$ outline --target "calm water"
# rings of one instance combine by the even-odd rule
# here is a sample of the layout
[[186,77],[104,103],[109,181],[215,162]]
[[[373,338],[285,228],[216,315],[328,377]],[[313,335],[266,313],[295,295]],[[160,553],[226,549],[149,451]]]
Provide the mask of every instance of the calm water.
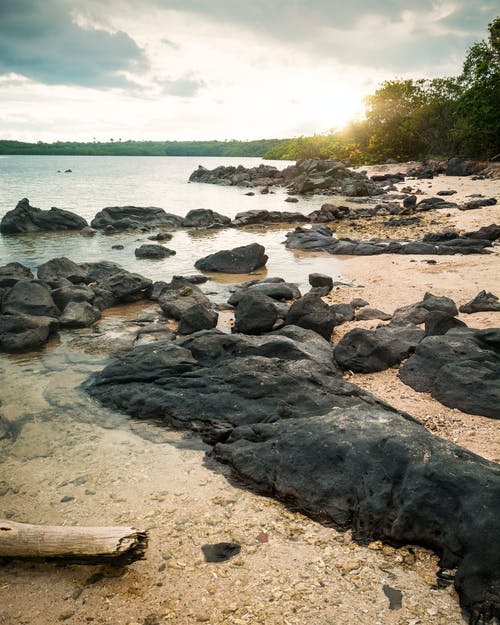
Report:
[[[274,194],[245,196],[247,189],[194,183],[188,183],[189,174],[200,164],[210,168],[220,165],[236,165],[255,166],[263,162],[284,168],[288,162],[263,161],[256,158],[180,157],[107,157],[63,156],[1,156],[0,161],[0,217],[15,206],[21,198],[27,197],[32,205],[44,209],[55,206],[73,211],[90,221],[98,211],[107,206],[127,205],[163,207],[167,212],[182,215],[195,208],[211,209],[231,217],[241,211],[252,209],[289,210],[307,213],[320,207],[326,197],[303,198],[296,204],[285,203],[286,191],[277,188]],[[200,231],[178,231],[167,245],[178,253],[174,256],[160,261],[136,260],[133,250],[148,239],[146,234],[137,233],[106,236],[98,234],[92,239],[82,237],[77,233],[50,233],[16,236],[0,236],[0,265],[17,260],[33,268],[51,258],[64,255],[77,262],[106,259],[118,262],[126,268],[154,279],[168,280],[172,275],[195,273],[193,265],[198,258],[221,249],[258,242],[265,246],[270,259],[262,275],[278,275],[306,287],[308,272],[319,271],[340,277],[340,262],[334,258],[311,254],[299,254],[286,250],[282,242],[289,227],[276,227],[271,230],[259,228],[248,230],[231,229]],[[242,277],[214,276],[215,284],[230,281],[240,281]],[[124,250],[110,249],[115,244],[124,244]],[[72,173],[63,173],[70,168]]]

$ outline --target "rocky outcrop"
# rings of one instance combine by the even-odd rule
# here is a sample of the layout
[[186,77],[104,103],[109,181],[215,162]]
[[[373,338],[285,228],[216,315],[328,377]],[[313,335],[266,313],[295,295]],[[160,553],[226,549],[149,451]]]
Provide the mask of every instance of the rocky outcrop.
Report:
[[13,287],[19,280],[32,279],[35,277],[34,276],[30,269],[20,263],[14,262],[0,267],[0,288]]
[[256,243],[234,248],[230,250],[223,250],[209,255],[195,262],[195,267],[202,271],[228,273],[249,273],[265,265],[268,259],[263,246]]
[[223,227],[229,225],[231,221],[230,218],[209,209],[194,209],[189,211],[182,221],[180,226],[188,228],[214,228]]
[[345,529],[352,527],[354,536],[362,542],[379,539],[395,544],[420,544],[438,551],[442,568],[456,569],[455,584],[463,606],[471,612],[471,623],[500,616],[497,556],[495,550],[483,548],[500,542],[500,472],[497,466],[429,433],[411,417],[392,408],[342,378],[333,366],[331,345],[313,332],[289,326],[265,336],[227,335],[213,330],[200,332],[179,341],[139,347],[128,354],[116,358],[86,384],[87,391],[105,405],[139,418],[154,418],[173,426],[198,431],[206,442],[214,445],[213,457],[230,465],[245,484],[285,501],[305,513]]
[[237,213],[231,223],[232,226],[237,227],[256,224],[277,223],[288,223],[307,222],[309,221],[309,217],[300,213],[289,212],[285,211],[251,210]]
[[496,418],[500,418],[500,329],[480,330],[458,327],[441,336],[429,336],[422,340],[413,354],[400,370],[399,375],[404,382],[416,390],[429,393],[439,401],[447,406],[467,412]]
[[482,290],[469,302],[459,307],[460,312],[469,314],[471,313],[489,311],[500,311],[500,302],[497,296],[489,292]]
[[176,254],[175,251],[165,247],[161,245],[149,244],[144,244],[137,248],[136,248],[134,253],[137,258],[156,259],[162,259]]
[[87,272],[79,265],[65,257],[61,257],[52,259],[37,267],[37,278],[49,284],[56,284],[63,279],[68,281],[73,284],[79,284],[84,282],[87,277]]
[[107,207],[98,212],[92,221],[91,226],[98,230],[112,231],[133,230],[147,230],[156,227],[168,227],[173,228],[180,227],[182,222],[182,217],[167,213],[162,208],[154,207],[145,207],[123,206],[121,207]]
[[491,241],[461,237],[454,239],[437,242],[395,240],[375,238],[365,241],[346,237],[342,238],[335,238],[331,229],[324,225],[315,224],[308,228],[299,226],[293,231],[286,234],[286,247],[290,249],[296,249],[316,251],[324,251],[331,254],[346,255],[375,255],[387,253],[404,254],[429,255],[480,254],[490,252],[487,248],[491,247]]
[[72,212],[53,207],[49,210],[44,211],[38,208],[30,206],[28,198],[21,199],[15,208],[5,214],[0,223],[0,232],[6,234],[17,234],[48,231],[57,231],[80,230],[88,225],[86,220]]
[[344,336],[335,347],[334,352],[335,359],[342,368],[355,372],[366,373],[381,371],[399,363],[409,355],[424,336],[424,332],[411,323],[394,322],[387,325],[380,325],[373,331],[360,328],[353,329]]

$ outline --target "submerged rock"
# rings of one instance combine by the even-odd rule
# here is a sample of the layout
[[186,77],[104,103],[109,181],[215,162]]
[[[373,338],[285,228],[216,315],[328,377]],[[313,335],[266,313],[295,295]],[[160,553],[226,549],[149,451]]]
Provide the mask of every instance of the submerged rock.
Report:
[[234,248],[230,250],[223,250],[209,255],[195,262],[195,267],[200,270],[211,272],[234,273],[249,273],[265,265],[268,259],[263,246],[256,243]]
[[49,210],[44,211],[38,208],[31,206],[28,199],[24,198],[18,202],[16,208],[6,213],[0,223],[0,232],[7,234],[15,234],[48,231],[57,231],[80,230],[88,226],[86,220],[72,212],[60,209],[54,207]]
[[0,314],[0,351],[12,353],[24,352],[40,348],[48,339],[50,335],[58,329],[58,322],[56,318],[37,315],[37,316],[18,314]]
[[138,258],[161,259],[165,258],[172,255],[176,255],[176,252],[172,250],[161,245],[149,244],[144,244],[135,249],[135,256]]

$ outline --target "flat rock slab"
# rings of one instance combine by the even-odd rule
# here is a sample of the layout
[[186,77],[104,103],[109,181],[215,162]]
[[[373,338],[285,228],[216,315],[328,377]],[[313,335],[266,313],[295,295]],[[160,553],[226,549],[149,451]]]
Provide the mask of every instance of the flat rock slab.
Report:
[[455,583],[463,606],[471,611],[471,622],[489,622],[500,615],[500,583],[497,551],[490,546],[500,544],[500,469],[494,464],[433,435],[408,415],[396,410],[343,379],[333,364],[331,345],[314,332],[291,326],[264,336],[229,335],[213,330],[198,332],[182,340],[139,347],[115,359],[86,383],[87,391],[104,404],[139,418],[154,418],[166,424],[198,431],[213,446],[216,459],[229,464],[246,484],[293,505],[313,517],[352,529],[355,537],[363,541],[382,539],[394,544],[421,544],[432,548],[440,555],[442,568],[457,568]]
[[399,371],[400,378],[407,384],[418,391],[430,393],[433,397],[445,405],[466,412],[500,419],[500,329],[478,330],[467,328],[451,329],[442,336],[429,336],[422,340],[413,354]]

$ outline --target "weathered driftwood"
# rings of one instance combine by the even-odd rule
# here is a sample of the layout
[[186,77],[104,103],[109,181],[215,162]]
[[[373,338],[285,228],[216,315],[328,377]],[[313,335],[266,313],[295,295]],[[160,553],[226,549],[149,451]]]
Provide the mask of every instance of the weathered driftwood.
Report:
[[127,564],[143,558],[147,545],[147,533],[131,527],[81,527],[32,525],[0,519],[0,558],[46,561],[63,560],[74,563],[90,564],[105,563]]

